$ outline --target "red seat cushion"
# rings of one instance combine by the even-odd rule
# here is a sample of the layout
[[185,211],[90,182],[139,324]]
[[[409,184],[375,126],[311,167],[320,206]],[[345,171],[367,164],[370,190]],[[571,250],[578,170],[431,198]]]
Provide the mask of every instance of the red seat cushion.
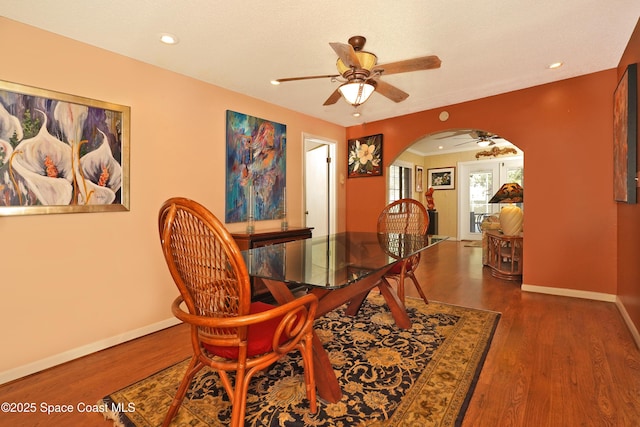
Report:
[[402,263],[401,262],[397,262],[393,267],[391,267],[386,274],[401,274],[402,267]]
[[[248,357],[259,355],[272,351],[272,340],[276,330],[283,316],[281,316],[270,320],[249,326],[247,338],[248,343],[247,350]],[[237,347],[232,347],[216,346],[203,343],[203,346],[212,353],[218,356],[230,359],[237,359],[239,351]],[[272,309],[275,306],[262,302],[253,302],[250,307],[250,314],[258,313]],[[279,343],[286,342],[286,337],[282,336]]]

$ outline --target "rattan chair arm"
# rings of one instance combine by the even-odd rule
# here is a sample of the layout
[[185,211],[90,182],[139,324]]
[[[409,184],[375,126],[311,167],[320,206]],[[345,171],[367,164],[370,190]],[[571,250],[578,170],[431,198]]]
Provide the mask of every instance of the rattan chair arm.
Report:
[[219,328],[234,328],[246,326],[263,322],[285,315],[290,312],[297,311],[302,307],[306,308],[308,318],[314,319],[318,304],[318,300],[316,296],[312,294],[306,294],[287,303],[262,312],[242,316],[230,317],[213,317],[194,314],[184,311],[181,307],[182,302],[184,301],[182,296],[178,296],[174,301],[172,305],[172,311],[175,316],[182,321],[189,324],[200,327]]

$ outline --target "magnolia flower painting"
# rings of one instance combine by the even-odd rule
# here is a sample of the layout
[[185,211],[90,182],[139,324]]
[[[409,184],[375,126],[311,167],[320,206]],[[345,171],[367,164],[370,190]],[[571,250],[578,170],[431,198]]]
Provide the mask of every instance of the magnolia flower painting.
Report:
[[354,177],[378,176],[382,175],[382,134],[379,134],[356,139],[352,139],[348,141],[348,177]]
[[6,82],[0,82],[0,214],[31,214],[128,210],[128,132],[129,108],[64,94],[27,87]]

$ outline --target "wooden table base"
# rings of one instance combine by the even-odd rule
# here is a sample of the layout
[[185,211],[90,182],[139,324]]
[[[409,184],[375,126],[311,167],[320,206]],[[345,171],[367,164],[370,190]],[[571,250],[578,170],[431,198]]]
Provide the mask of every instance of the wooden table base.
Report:
[[[319,317],[349,302],[347,309],[347,315],[355,315],[371,290],[377,287],[380,291],[392,314],[396,323],[399,328],[407,329],[411,327],[411,322],[406,311],[405,307],[394,290],[382,276],[390,269],[386,268],[343,288],[334,289],[312,288],[310,292],[316,295],[319,301],[317,315]],[[331,403],[337,403],[343,395],[328,356],[319,338],[314,332],[313,348],[314,360],[314,369],[318,394],[323,399]],[[256,279],[262,281],[272,294],[277,303],[283,304],[296,298],[291,291],[284,283],[267,279]]]

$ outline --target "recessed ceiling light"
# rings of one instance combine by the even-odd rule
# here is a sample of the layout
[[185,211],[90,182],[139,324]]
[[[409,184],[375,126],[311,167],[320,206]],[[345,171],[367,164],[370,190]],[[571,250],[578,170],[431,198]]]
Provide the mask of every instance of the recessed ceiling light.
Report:
[[180,41],[179,40],[175,35],[167,33],[162,33],[160,36],[160,40],[162,43],[171,45],[176,44]]
[[277,80],[272,80],[269,82],[273,85],[278,85],[281,83]]
[[352,116],[355,117],[360,117],[361,113],[357,111],[356,110],[353,114],[352,112]]
[[556,62],[548,65],[548,68],[551,69],[555,69],[559,68],[563,66],[563,63],[561,62]]
[[444,146],[440,145],[441,146],[438,146],[439,151],[440,150],[444,149]]

